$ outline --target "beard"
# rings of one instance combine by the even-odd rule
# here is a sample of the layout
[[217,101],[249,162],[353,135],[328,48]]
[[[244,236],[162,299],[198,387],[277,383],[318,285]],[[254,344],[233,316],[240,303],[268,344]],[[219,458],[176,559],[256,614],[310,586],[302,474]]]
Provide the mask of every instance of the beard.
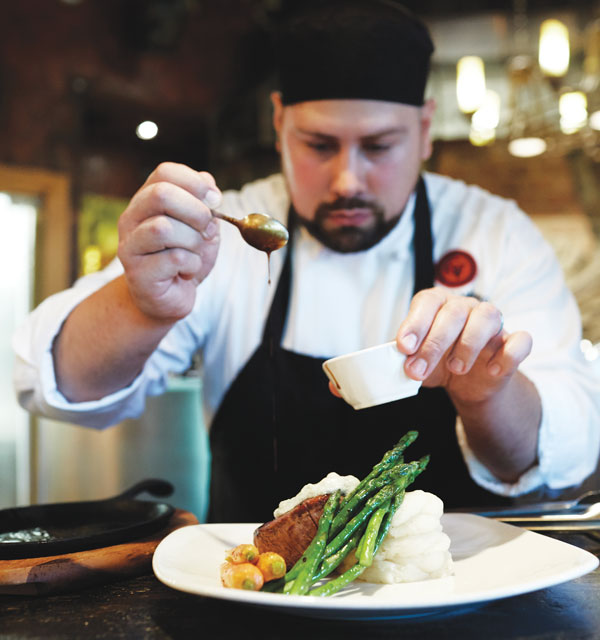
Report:
[[[311,235],[328,248],[337,252],[347,253],[364,251],[374,246],[389,233],[399,220],[402,212],[390,219],[385,219],[384,208],[375,203],[369,202],[357,197],[347,198],[340,197],[336,201],[319,205],[312,220],[305,219],[294,210],[293,213],[298,221],[306,228]],[[369,210],[372,214],[370,223],[368,227],[360,227],[352,225],[346,225],[331,227],[328,223],[332,212],[343,209],[349,210],[356,209]]]

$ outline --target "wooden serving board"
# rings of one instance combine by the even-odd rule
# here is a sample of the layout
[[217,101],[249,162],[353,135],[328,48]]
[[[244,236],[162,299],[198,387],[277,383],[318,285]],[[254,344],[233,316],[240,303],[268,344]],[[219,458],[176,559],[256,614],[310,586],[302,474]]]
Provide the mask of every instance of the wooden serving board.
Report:
[[167,527],[156,533],[144,538],[112,546],[60,555],[10,560],[0,560],[0,594],[23,595],[43,595],[67,592],[85,587],[109,582],[150,572],[153,554],[160,541],[171,532],[183,526],[198,524],[198,520],[192,513],[180,510],[176,510]]

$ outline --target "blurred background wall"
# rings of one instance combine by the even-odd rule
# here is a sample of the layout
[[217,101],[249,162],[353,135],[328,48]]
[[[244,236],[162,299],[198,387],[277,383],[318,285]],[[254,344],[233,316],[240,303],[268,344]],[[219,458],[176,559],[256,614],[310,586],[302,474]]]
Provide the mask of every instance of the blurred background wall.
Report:
[[[9,335],[28,309],[86,272],[100,268],[116,255],[116,220],[129,199],[158,162],[169,160],[211,171],[224,189],[277,170],[269,97],[272,86],[271,64],[263,30],[283,0],[23,0],[0,3],[2,31],[0,39],[0,214],[12,235],[2,234],[28,268],[0,276],[10,282],[0,306],[11,310],[2,333],[1,391],[7,411],[0,425],[0,507],[21,503],[107,496],[144,477],[162,475],[176,484],[175,503],[203,515],[209,459],[199,406],[201,380],[196,371],[174,381],[164,398],[154,399],[143,417],[100,433],[29,417],[14,404],[9,387],[11,361]],[[600,231],[600,147],[592,115],[600,106],[600,1],[515,0],[511,2],[472,0],[406,0],[407,5],[427,22],[437,43],[429,91],[437,100],[434,153],[427,167],[512,198],[536,221],[555,247],[582,310],[585,344],[590,359],[598,356],[600,301],[598,238]],[[487,88],[495,90],[501,105],[498,119],[487,138],[474,129],[474,110],[460,111],[456,94],[458,60],[465,55],[478,56],[485,66]],[[543,77],[537,63],[540,25],[546,18],[560,18],[570,37],[570,68],[561,77]],[[588,99],[585,123],[566,134],[559,126],[558,98],[570,88],[585,90]],[[540,135],[548,142],[546,152],[534,157],[517,157],[508,152],[508,143],[526,135]],[[136,132],[140,122],[154,122],[157,135],[145,139]]]

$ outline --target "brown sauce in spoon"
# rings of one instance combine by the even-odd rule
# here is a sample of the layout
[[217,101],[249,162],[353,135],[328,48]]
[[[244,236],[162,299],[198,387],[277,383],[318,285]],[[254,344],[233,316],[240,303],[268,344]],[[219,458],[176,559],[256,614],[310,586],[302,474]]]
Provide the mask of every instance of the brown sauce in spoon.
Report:
[[286,229],[284,234],[279,228],[270,228],[269,225],[258,227],[252,227],[248,226],[244,228],[243,233],[244,240],[253,247],[266,253],[267,257],[268,275],[268,283],[271,284],[271,279],[270,258],[272,252],[286,246],[288,238]]
[[241,219],[234,218],[218,211],[212,210],[213,216],[226,221],[237,227],[244,240],[251,246],[266,253],[268,266],[268,283],[271,284],[270,271],[270,256],[272,252],[286,245],[289,237],[288,230],[283,224],[267,215],[258,213],[251,213]]

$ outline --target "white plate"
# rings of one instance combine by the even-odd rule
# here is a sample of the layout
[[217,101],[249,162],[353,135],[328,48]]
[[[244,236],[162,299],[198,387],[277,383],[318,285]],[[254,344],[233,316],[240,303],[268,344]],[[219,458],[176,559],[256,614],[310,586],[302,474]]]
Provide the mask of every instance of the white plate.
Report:
[[253,592],[224,588],[220,582],[219,569],[225,557],[225,551],[241,543],[251,542],[256,524],[208,524],[183,527],[173,532],[160,542],[153,556],[153,570],[158,579],[171,588],[198,595],[280,610],[299,615],[325,618],[358,619],[395,618],[419,615],[429,615],[533,591],[568,581],[592,571],[598,566],[599,560],[589,552],[552,538],[482,517],[469,514],[445,514],[442,519],[444,531],[450,536],[455,575],[447,578],[393,585],[379,585],[356,581],[332,597],[294,596],[263,592]]

